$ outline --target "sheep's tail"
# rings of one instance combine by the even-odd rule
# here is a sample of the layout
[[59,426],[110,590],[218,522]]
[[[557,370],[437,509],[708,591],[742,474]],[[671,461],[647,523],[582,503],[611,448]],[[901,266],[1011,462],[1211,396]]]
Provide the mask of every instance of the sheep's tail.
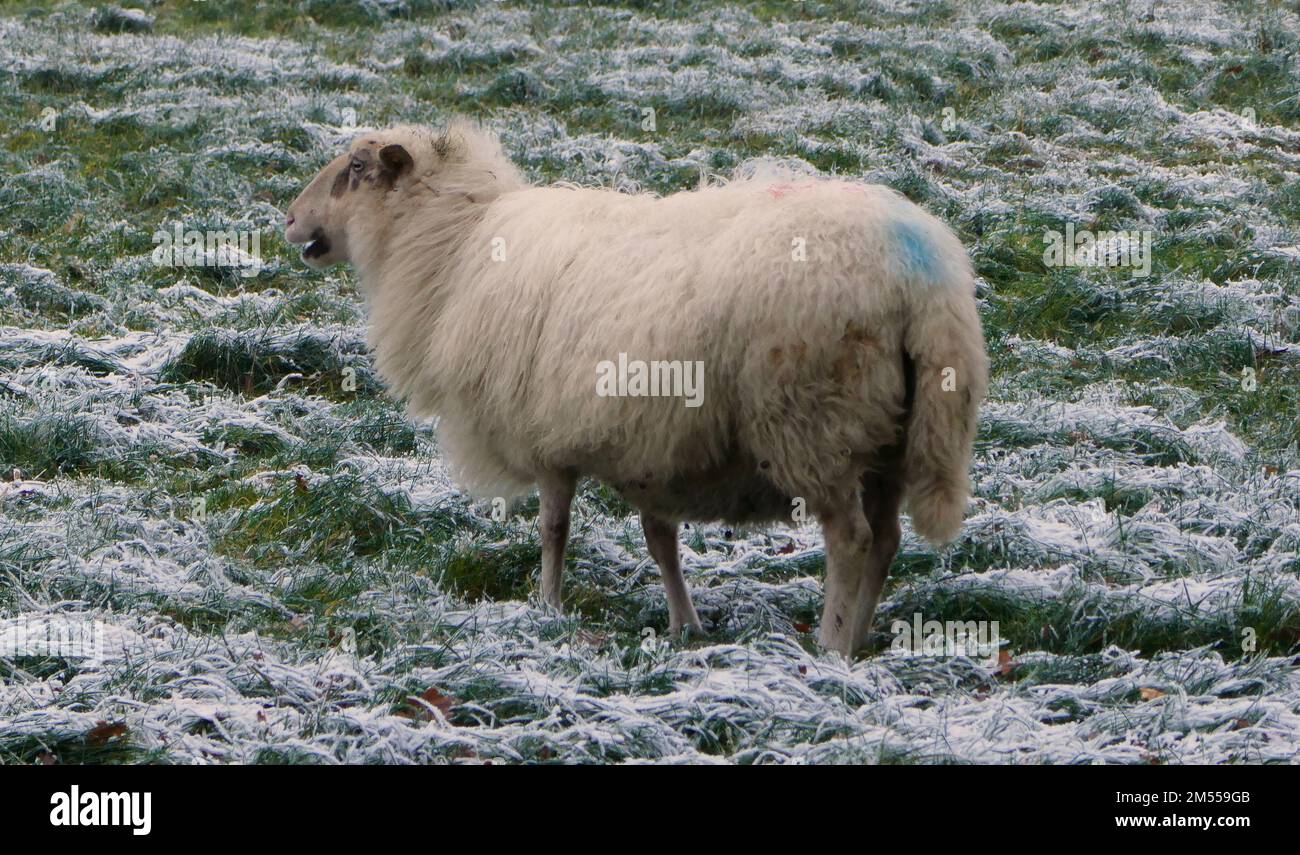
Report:
[[909,376],[907,386],[910,409],[903,449],[904,496],[915,531],[936,546],[950,541],[958,535],[971,491],[969,472],[979,407],[987,388],[988,360],[972,287],[934,295],[915,308],[904,338],[904,367]]

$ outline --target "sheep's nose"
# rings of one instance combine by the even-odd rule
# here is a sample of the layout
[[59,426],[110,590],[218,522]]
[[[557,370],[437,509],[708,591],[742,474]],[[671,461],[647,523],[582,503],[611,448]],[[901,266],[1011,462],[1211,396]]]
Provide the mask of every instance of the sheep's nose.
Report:
[[295,222],[295,218],[292,214],[288,214],[286,220],[286,228],[292,226]]

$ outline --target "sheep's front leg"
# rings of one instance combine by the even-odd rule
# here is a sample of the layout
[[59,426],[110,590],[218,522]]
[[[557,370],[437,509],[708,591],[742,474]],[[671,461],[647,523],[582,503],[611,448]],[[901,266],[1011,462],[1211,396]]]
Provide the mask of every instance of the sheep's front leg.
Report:
[[558,611],[562,611],[562,576],[566,546],[570,525],[570,510],[576,484],[576,476],[571,473],[550,473],[539,479],[540,509],[539,526],[542,543],[541,591],[543,601]]
[[670,634],[677,635],[685,631],[699,635],[704,633],[693,604],[681,569],[677,536],[678,526],[643,512],[641,518],[648,550],[660,569],[667,595],[670,617]]
[[817,514],[823,530],[826,551],[825,602],[819,633],[819,642],[824,649],[837,651],[847,657],[852,656],[861,633],[862,614],[874,612],[875,601],[880,589],[866,579],[868,559],[872,549],[872,532],[857,496],[850,495],[833,507],[820,510]]

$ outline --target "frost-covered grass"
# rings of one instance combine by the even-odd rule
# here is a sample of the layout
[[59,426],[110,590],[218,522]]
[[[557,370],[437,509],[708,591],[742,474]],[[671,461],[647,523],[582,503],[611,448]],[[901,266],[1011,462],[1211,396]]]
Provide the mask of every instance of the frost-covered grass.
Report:
[[[1285,6],[1184,0],[1157,4],[830,2],[501,3],[448,0],[128,1],[117,7],[19,1],[0,12],[0,579],[0,619],[99,621],[109,638],[105,658],[0,658],[0,761],[221,762],[1277,762],[1300,753],[1300,427],[1300,19]],[[350,137],[349,110],[363,127],[473,113],[500,130],[509,150],[533,177],[671,192],[765,155],[889,184],[954,225],[975,258],[995,379],[978,440],[973,515],[955,546],[935,554],[907,530],[868,657],[851,664],[817,653],[810,636],[820,608],[821,541],[813,528],[742,532],[705,524],[683,532],[684,561],[709,637],[673,647],[655,641],[668,625],[664,595],[629,508],[609,490],[588,484],[577,501],[564,618],[538,609],[535,499],[496,521],[448,480],[430,427],[410,425],[384,397],[365,353],[362,305],[349,272],[308,273],[278,235],[281,212],[311,174]],[[262,272],[153,266],[153,232],[186,227],[262,229]],[[918,613],[935,620],[998,620],[1004,663],[893,655],[889,621]],[[1152,273],[1045,266],[1044,229],[1150,230]]]

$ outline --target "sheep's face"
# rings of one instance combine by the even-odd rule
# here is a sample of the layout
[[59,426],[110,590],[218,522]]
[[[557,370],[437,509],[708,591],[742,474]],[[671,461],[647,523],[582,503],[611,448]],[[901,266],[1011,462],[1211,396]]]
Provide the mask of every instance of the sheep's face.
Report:
[[304,244],[301,254],[304,261],[313,268],[322,269],[337,263],[351,261],[348,236],[354,217],[362,211],[376,207],[386,194],[394,190],[413,167],[412,157],[403,145],[386,142],[377,135],[363,135],[352,146],[349,152],[335,159],[318,174],[291,205],[287,215],[285,237],[290,244]]

